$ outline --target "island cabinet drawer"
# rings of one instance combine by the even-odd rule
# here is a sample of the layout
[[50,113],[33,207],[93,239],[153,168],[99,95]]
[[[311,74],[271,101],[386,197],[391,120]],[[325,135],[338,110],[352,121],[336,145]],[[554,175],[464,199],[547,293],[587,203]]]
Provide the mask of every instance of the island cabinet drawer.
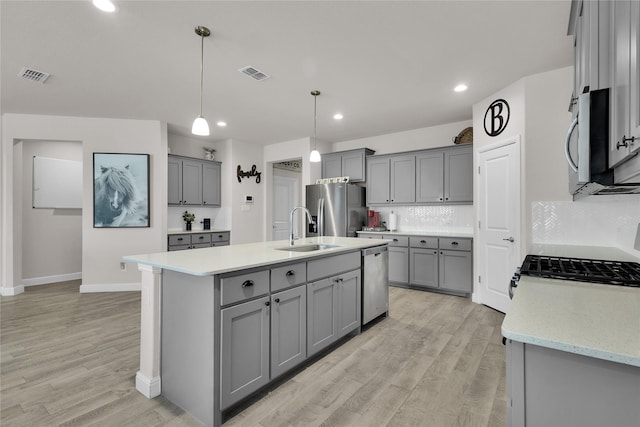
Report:
[[434,237],[425,237],[418,236],[410,238],[410,246],[413,247],[438,249],[438,238]]
[[170,235],[168,236],[168,240],[169,246],[180,245],[190,245],[191,241],[191,236],[188,234],[180,234],[176,235]]
[[306,263],[304,262],[285,266],[271,269],[271,292],[275,292],[282,289],[301,284],[306,283]]
[[383,236],[384,239],[390,240],[389,244],[388,245],[390,246],[405,247],[409,246],[409,237],[407,236]]
[[212,240],[214,242],[230,241],[230,233],[228,232],[215,232],[211,234]]
[[471,239],[449,238],[439,238],[439,248],[442,249],[454,250],[471,251],[472,243]]
[[307,262],[307,280],[311,281],[356,269],[361,267],[361,256],[360,251],[336,255]]
[[269,270],[265,270],[252,273],[235,276],[221,278],[220,282],[221,292],[221,305],[225,306],[231,304],[241,301],[268,294],[269,292]]
[[211,234],[209,233],[197,233],[191,235],[191,240],[192,244],[198,244],[211,243]]

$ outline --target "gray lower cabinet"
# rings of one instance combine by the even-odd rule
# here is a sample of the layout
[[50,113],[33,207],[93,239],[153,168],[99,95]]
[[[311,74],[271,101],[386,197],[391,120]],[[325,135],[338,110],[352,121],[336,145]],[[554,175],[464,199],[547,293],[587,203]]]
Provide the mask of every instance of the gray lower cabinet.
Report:
[[360,269],[307,284],[307,312],[308,326],[307,347],[308,357],[325,348],[340,338],[360,327],[361,317],[361,274]]
[[469,293],[471,292],[470,284],[472,283],[471,268],[472,265],[471,252],[447,250],[440,250],[438,259],[439,259],[438,271],[439,275],[439,281],[438,285],[440,289]]
[[294,367],[306,359],[307,315],[306,286],[299,286],[292,289],[285,290],[271,295],[271,379],[277,377]]
[[506,355],[507,427],[564,426],[596,427],[609,426],[623,427],[640,425],[640,367],[599,359],[525,343],[507,340]]
[[410,250],[410,285],[438,288],[438,249],[416,248],[411,247]]
[[171,234],[168,235],[168,251],[174,251],[190,249],[203,248],[215,246],[224,246],[229,245],[230,237],[230,231],[213,232],[203,231],[204,232],[193,233]]
[[389,245],[388,249],[389,257],[389,281],[398,284],[409,284],[409,249],[406,247],[396,247]]
[[270,380],[269,373],[269,358],[270,300],[268,296],[264,297],[221,310],[221,406],[223,410],[267,384]]

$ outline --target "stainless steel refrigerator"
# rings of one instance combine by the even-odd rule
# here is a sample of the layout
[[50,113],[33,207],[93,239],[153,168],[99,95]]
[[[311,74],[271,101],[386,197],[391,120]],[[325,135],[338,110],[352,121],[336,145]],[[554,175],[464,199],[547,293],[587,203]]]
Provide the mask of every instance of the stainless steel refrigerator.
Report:
[[326,236],[357,237],[356,232],[361,230],[365,224],[367,211],[365,200],[365,188],[351,183],[330,183],[328,184],[318,184],[306,186],[306,206],[311,213],[315,224],[308,224],[307,236]]

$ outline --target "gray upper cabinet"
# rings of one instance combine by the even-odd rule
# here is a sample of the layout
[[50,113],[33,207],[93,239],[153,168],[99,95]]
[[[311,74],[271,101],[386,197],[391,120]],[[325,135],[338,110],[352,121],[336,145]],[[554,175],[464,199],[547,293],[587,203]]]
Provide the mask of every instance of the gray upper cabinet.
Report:
[[168,160],[168,205],[209,206],[221,206],[221,162],[209,161],[169,155]]
[[368,205],[388,204],[390,199],[390,162],[388,157],[377,157],[369,157],[367,160],[367,174],[366,201]]
[[416,202],[423,203],[438,203],[443,201],[444,197],[444,152],[440,151],[429,151],[416,155]]
[[444,151],[444,203],[459,202],[473,202],[473,154],[471,145],[460,149]]
[[349,176],[351,182],[363,182],[366,178],[366,157],[374,153],[374,151],[366,148],[353,150],[323,154],[322,157],[322,178],[328,178],[342,176]]
[[460,204],[473,202],[473,153],[471,145],[440,149],[426,150],[404,155],[372,156],[367,159],[367,204],[372,206],[393,204],[402,205],[425,204]]
[[221,164],[217,162],[203,162],[203,190],[202,188],[203,199],[202,204],[208,206],[221,206]]

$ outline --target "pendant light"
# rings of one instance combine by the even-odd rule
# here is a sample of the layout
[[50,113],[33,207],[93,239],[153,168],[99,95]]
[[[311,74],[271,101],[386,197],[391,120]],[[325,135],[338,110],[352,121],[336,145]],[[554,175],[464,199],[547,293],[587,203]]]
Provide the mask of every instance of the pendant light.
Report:
[[209,130],[209,126],[206,120],[202,115],[203,93],[203,71],[204,67],[203,63],[204,59],[204,51],[203,47],[204,43],[204,38],[210,36],[210,30],[206,27],[202,26],[198,26],[194,29],[196,34],[201,37],[201,59],[200,82],[200,114],[194,121],[192,127],[192,132],[194,135],[207,136],[210,134]]
[[314,138],[313,136],[314,142],[314,148],[310,154],[310,162],[321,162],[321,156],[316,147],[317,142],[316,138],[317,132],[317,96],[320,95],[320,91],[315,90],[310,93],[314,98]]

